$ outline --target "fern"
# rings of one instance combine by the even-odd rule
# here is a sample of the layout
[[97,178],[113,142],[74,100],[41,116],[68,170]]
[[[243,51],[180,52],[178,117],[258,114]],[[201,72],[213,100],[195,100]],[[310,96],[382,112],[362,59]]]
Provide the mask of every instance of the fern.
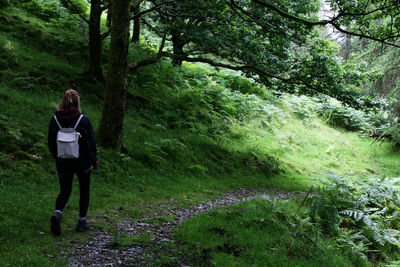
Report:
[[365,259],[367,258],[366,254],[369,250],[368,247],[370,244],[369,240],[363,235],[361,231],[355,232],[351,231],[347,231],[340,234],[338,238],[335,240],[338,242],[339,246],[345,249],[345,251],[348,251],[356,263],[359,259]]
[[363,211],[357,210],[345,210],[338,213],[342,216],[349,217],[356,221],[359,221],[363,219],[365,215]]
[[[398,216],[399,204],[399,178],[371,179],[363,181],[357,181],[352,183],[347,179],[331,173],[325,186],[316,188],[313,195],[309,199],[309,215],[313,222],[319,224],[327,233],[338,236],[338,241],[345,246],[350,247],[354,254],[364,253],[364,257],[367,252],[376,251],[372,254],[378,254],[387,256],[399,250],[400,240],[400,231],[393,228],[398,228],[400,216]],[[351,235],[355,231],[357,235]]]

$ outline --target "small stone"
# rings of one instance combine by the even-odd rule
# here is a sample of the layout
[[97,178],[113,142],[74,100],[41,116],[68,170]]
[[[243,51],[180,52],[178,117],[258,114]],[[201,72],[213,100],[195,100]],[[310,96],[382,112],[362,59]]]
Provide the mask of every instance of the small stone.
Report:
[[42,157],[40,155],[36,154],[30,154],[31,157],[39,160],[42,160]]

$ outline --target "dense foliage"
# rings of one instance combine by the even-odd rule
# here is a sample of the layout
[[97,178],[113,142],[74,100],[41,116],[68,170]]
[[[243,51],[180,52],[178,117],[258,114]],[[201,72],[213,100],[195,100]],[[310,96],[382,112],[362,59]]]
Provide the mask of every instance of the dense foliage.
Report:
[[[335,50],[328,41],[318,40],[318,36],[313,28],[302,23],[288,19],[274,12],[267,12],[256,4],[249,1],[239,3],[209,2],[184,2],[165,7],[152,16],[152,21],[150,29],[161,37],[165,33],[171,36],[172,45],[170,53],[165,53],[178,62],[183,60],[204,62],[216,66],[229,68],[243,71],[249,77],[253,77],[267,86],[276,90],[293,92],[312,95],[322,93],[330,95],[358,108],[371,105],[368,97],[364,99],[364,103],[360,105],[361,94],[358,88],[365,78],[356,66],[350,67],[343,65],[334,55]],[[309,1],[299,2],[294,3],[288,2],[278,4],[297,14],[303,14],[315,18],[318,7],[317,2]],[[308,41],[317,37],[317,41]]]

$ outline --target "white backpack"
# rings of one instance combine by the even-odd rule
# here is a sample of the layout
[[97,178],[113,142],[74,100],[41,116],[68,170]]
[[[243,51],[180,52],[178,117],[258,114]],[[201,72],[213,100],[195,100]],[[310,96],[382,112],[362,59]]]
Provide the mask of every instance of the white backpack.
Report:
[[75,159],[79,158],[79,138],[81,137],[80,133],[75,130],[83,116],[81,114],[78,120],[73,128],[62,128],[55,115],[54,118],[60,129],[59,130],[57,134],[57,140],[56,138],[57,148],[57,158]]

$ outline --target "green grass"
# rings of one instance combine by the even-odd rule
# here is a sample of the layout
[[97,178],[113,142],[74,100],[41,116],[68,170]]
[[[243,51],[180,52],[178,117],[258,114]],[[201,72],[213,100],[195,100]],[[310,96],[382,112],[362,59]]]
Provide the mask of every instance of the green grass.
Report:
[[87,49],[87,45],[78,31],[73,31],[63,28],[62,20],[57,21],[52,23],[44,21],[28,12],[20,8],[9,7],[5,9],[0,9],[0,15],[5,22],[0,24],[0,30],[2,34],[0,38],[0,76],[5,84],[19,89],[40,91],[57,90],[66,86],[72,81],[78,78],[83,71],[82,67],[87,57],[87,53],[83,52],[82,48]]
[[334,241],[324,237],[319,230],[307,221],[302,219],[301,215],[298,211],[299,203],[294,200],[286,201],[276,201],[257,199],[230,207],[213,210],[205,214],[200,215],[184,223],[174,234],[178,242],[185,243],[179,249],[183,252],[184,258],[189,259],[189,265],[200,266],[208,266],[212,265],[219,266],[350,266],[355,264],[359,266],[368,266],[367,261],[352,262],[352,258],[338,248]]
[[113,238],[114,239],[110,242],[109,246],[113,248],[130,247],[135,245],[136,244],[141,244],[149,242],[152,240],[153,236],[152,234],[139,234],[134,236],[130,235],[119,235]]
[[277,156],[281,162],[281,166],[291,175],[295,177],[306,178],[305,183],[314,182],[308,178],[314,177],[321,178],[328,171],[333,171],[341,175],[357,177],[357,176],[372,177],[398,177],[400,173],[398,166],[400,155],[399,151],[389,143],[377,143],[373,144],[373,139],[364,136],[357,133],[347,131],[339,128],[337,129],[327,126],[321,119],[315,118],[310,121],[301,120],[293,118],[289,118],[279,127],[274,129],[270,132],[266,132],[262,127],[261,122],[255,120],[247,129],[249,137],[252,141],[252,143],[265,153]]
[[[398,176],[400,171],[397,165],[400,155],[387,144],[370,146],[372,141],[357,134],[329,127],[320,119],[300,120],[288,111],[281,111],[271,119],[267,115],[257,116],[247,95],[235,96],[226,88],[235,86],[244,92],[261,91],[247,82],[233,81],[227,78],[231,73],[221,75],[193,64],[185,64],[182,70],[174,69],[169,62],[164,61],[129,74],[130,83],[124,138],[125,151],[121,153],[99,148],[99,170],[93,174],[89,221],[95,227],[115,231],[114,222],[122,218],[138,218],[151,211],[143,204],[147,202],[157,203],[174,198],[180,206],[192,204],[219,196],[222,192],[243,187],[261,187],[273,185],[278,190],[304,190],[316,182],[310,178],[324,176],[325,172],[333,169],[338,174],[369,177]],[[65,89],[74,81],[81,86],[82,110],[91,120],[96,129],[99,123],[102,105],[101,88],[89,83],[81,74],[86,69],[87,47],[79,29],[66,29],[65,24],[43,20],[19,8],[0,9],[0,19],[7,17],[10,23],[0,23],[0,108],[0,233],[0,266],[51,266],[64,264],[60,252],[70,242],[85,242],[91,233],[79,234],[74,232],[78,211],[78,186],[75,180],[71,199],[63,214],[63,234],[59,237],[51,236],[49,229],[49,221],[59,189],[54,162],[47,149],[47,134],[48,124]],[[270,101],[269,109],[280,103],[264,91],[262,98]],[[130,57],[146,53],[136,47]],[[217,86],[211,85],[206,74],[215,78]],[[216,253],[216,259],[224,260],[222,253]],[[265,121],[269,121],[271,127],[265,127]],[[125,240],[127,244],[139,240]],[[250,239],[242,242],[254,242]]]

